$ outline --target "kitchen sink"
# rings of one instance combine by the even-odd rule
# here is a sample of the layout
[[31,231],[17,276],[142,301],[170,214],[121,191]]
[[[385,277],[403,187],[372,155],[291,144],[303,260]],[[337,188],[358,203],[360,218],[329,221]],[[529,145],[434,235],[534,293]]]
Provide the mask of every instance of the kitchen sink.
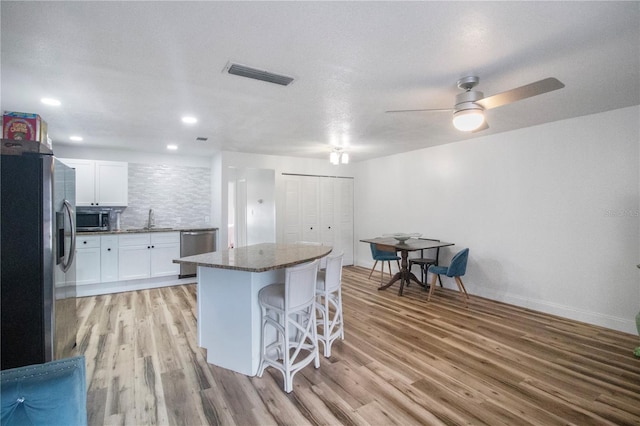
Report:
[[137,232],[164,231],[171,231],[174,229],[172,228],[164,228],[158,227],[148,228],[144,227],[146,228],[133,228],[127,229],[124,231],[129,232]]

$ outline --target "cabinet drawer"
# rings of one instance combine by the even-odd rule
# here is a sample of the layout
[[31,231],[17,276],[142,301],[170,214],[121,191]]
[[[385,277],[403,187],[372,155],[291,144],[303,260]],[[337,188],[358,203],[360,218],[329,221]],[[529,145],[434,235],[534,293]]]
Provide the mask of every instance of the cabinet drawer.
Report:
[[152,244],[173,243],[180,243],[180,232],[154,232],[150,234]]
[[125,235],[119,235],[118,237],[119,247],[125,246],[148,245],[150,244],[150,233],[135,233],[137,234]]
[[81,235],[76,238],[76,246],[78,249],[87,248],[100,248],[100,236],[89,236]]
[[103,249],[106,248],[110,248],[114,250],[117,250],[118,246],[118,236],[116,235],[104,235],[102,236],[101,237],[101,245]]

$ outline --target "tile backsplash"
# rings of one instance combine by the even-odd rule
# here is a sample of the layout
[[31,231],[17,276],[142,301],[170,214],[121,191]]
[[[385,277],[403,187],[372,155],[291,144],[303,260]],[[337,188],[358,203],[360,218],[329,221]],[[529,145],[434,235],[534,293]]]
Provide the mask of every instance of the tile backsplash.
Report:
[[[206,168],[133,163],[129,163],[128,176],[128,206],[121,212],[121,228],[140,228],[148,225],[149,210],[154,209],[155,227],[172,227],[211,226],[209,219],[211,212],[211,170]],[[115,217],[112,222],[115,226]]]

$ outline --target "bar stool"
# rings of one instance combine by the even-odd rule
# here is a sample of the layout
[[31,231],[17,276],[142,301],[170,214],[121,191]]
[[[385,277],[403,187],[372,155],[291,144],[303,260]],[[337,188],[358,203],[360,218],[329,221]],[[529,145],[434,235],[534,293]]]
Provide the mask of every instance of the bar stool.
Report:
[[[324,349],[324,357],[331,357],[331,344],[339,337],[344,341],[344,331],[342,307],[341,286],[341,277],[344,252],[340,253],[326,257],[326,269],[318,272],[317,284],[316,285],[317,310],[320,315],[316,320],[322,327],[322,333],[318,333],[318,340],[323,343]],[[330,307],[333,311],[333,317],[331,314]]]
[[[261,289],[258,295],[262,318],[261,349],[260,365],[257,376],[261,377],[266,367],[271,366],[281,371],[284,377],[284,391],[290,393],[293,389],[293,376],[301,369],[313,361],[316,369],[320,367],[316,322],[315,305],[316,283],[319,261],[315,261],[286,269],[285,276],[285,283],[271,284]],[[267,344],[265,337],[267,326],[273,327],[277,333],[275,341]]]

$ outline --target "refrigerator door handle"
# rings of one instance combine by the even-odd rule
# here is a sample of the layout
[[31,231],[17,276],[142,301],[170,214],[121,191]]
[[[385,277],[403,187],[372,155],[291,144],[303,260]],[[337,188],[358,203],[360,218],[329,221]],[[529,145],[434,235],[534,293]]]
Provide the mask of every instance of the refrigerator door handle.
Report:
[[76,231],[75,222],[75,215],[73,211],[73,207],[69,201],[65,199],[63,207],[69,217],[71,228],[71,241],[69,255],[65,262],[63,262],[62,267],[63,272],[67,272],[74,260],[75,256]]

